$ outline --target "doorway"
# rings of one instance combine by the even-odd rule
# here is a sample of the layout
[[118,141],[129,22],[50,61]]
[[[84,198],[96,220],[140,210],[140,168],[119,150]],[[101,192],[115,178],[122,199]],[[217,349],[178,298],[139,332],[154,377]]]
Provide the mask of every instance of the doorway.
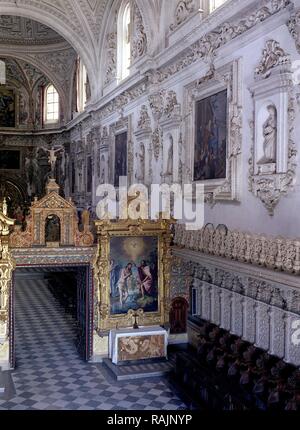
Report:
[[[17,267],[14,273],[11,292],[10,309],[10,363],[13,369],[18,363],[18,354],[20,350],[18,343],[22,342],[24,326],[34,319],[39,325],[38,330],[42,331],[46,343],[47,336],[56,336],[61,344],[64,339],[59,339],[60,333],[59,327],[55,330],[54,318],[63,323],[64,330],[68,332],[68,342],[74,342],[78,356],[85,361],[89,361],[93,352],[93,279],[91,265],[73,266]],[[40,338],[41,346],[45,344],[43,338]],[[30,336],[30,332],[27,331],[26,336]],[[50,325],[52,331],[48,333]],[[24,309],[21,308],[25,302]]]

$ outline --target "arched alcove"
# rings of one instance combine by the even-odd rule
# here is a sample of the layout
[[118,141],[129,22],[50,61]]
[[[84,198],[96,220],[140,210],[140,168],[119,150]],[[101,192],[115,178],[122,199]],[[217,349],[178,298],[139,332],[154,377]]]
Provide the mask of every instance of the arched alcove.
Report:
[[45,221],[45,243],[60,243],[61,241],[61,224],[60,219],[57,215],[53,214],[54,215],[48,215]]

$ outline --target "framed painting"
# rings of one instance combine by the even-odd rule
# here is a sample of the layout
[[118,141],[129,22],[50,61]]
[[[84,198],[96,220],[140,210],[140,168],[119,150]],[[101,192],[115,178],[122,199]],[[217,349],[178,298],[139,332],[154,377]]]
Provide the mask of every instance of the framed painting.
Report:
[[128,136],[128,132],[126,131],[115,135],[115,155],[114,178],[114,186],[117,187],[119,186],[119,178],[123,176],[127,176],[127,156]]
[[184,178],[185,183],[196,183],[204,186],[205,201],[213,205],[217,201],[240,201],[241,195],[241,183],[240,178],[242,166],[242,128],[243,124],[242,113],[242,60],[238,59],[226,64],[215,70],[210,70],[207,74],[188,84],[185,88],[184,106],[187,112],[190,108],[191,115],[187,116],[185,127],[185,141],[190,143],[186,146],[185,161],[187,167]]
[[16,108],[15,107],[15,95],[13,90],[5,89],[7,88],[0,88],[0,127],[3,128],[11,128],[15,127]]
[[171,246],[171,221],[161,220],[153,221],[139,220],[135,221],[127,220],[122,220],[114,222],[104,220],[96,222],[98,235],[99,251],[95,265],[95,280],[97,287],[97,299],[99,314],[98,319],[99,331],[104,332],[111,329],[133,326],[133,313],[139,314],[139,325],[161,325],[169,322],[169,306]]
[[226,164],[227,142],[227,89],[218,93],[196,102],[196,127],[194,165],[194,181],[213,180],[226,178]]

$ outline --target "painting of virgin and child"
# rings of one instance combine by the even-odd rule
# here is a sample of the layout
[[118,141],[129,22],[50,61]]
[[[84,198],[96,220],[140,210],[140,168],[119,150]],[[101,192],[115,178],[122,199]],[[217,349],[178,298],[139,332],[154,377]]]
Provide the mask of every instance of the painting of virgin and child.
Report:
[[110,244],[110,291],[111,315],[127,314],[129,310],[133,310],[142,309],[146,312],[158,312],[158,239],[154,237],[112,237]]
[[226,179],[227,137],[227,92],[226,90],[199,101],[196,104],[196,139],[194,161],[194,181],[222,179]]

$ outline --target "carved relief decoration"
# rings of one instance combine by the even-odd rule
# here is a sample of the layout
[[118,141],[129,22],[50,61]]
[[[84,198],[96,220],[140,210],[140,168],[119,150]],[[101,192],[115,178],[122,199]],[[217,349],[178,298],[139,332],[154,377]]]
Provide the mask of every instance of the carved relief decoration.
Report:
[[232,270],[224,269],[213,263],[199,262],[197,258],[190,255],[179,255],[175,249],[176,268],[171,273],[171,292],[173,284],[176,289],[178,276],[183,285],[183,276],[189,281],[185,283],[187,298],[191,297],[190,291],[193,290],[193,307],[196,316],[228,329],[231,333],[235,333],[252,343],[258,344],[267,351],[282,358],[288,362],[292,362],[296,365],[300,365],[300,355],[299,348],[295,349],[292,343],[291,331],[286,327],[286,320],[291,319],[299,319],[300,312],[299,301],[299,293],[297,289],[283,284],[264,281],[257,277],[248,275],[239,270],[239,276]]
[[146,130],[150,128],[151,128],[151,120],[149,115],[148,110],[146,105],[142,105],[140,113],[140,115],[137,126],[139,130]]
[[103,83],[107,84],[114,80],[116,78],[117,72],[117,14],[116,16],[113,24],[113,28],[111,32],[107,34],[106,39],[106,61],[105,82]]
[[194,0],[180,0],[176,7],[174,19],[174,23],[170,25],[170,30],[173,31],[184,22],[185,22],[188,17],[195,11],[195,7]]
[[269,77],[272,73],[272,69],[280,65],[289,64],[290,62],[290,58],[284,51],[280,46],[278,42],[274,40],[270,40],[266,42],[265,50],[264,48],[262,58],[255,70],[255,74],[257,77],[261,77],[265,79]]
[[149,76],[150,82],[158,84],[162,82],[201,59],[210,60],[216,56],[216,51],[232,40],[256,26],[287,7],[291,4],[291,0],[267,0],[261,8],[257,9],[242,19],[235,21],[225,23],[214,30],[204,35],[180,56],[170,64],[153,71]]
[[143,56],[147,51],[147,38],[144,26],[142,17],[140,11],[136,2],[134,0],[133,5],[133,26],[132,45],[131,54],[133,61]]
[[289,30],[292,36],[295,41],[296,47],[298,52],[300,53],[300,9],[299,9],[291,15],[291,17],[287,24]]
[[7,216],[7,206],[5,198],[0,207],[0,347],[7,340],[8,332],[9,303],[12,274],[15,267],[15,263],[9,250],[9,234],[10,228],[14,225],[14,221]]
[[295,240],[278,237],[251,234],[246,232],[238,231],[230,231],[226,227],[221,225],[215,228],[211,224],[197,231],[186,231],[184,224],[176,224],[174,240],[175,245],[181,248],[185,248],[202,253],[226,258],[248,264],[264,267],[271,270],[282,271],[292,274],[300,275],[300,241],[296,239]]

